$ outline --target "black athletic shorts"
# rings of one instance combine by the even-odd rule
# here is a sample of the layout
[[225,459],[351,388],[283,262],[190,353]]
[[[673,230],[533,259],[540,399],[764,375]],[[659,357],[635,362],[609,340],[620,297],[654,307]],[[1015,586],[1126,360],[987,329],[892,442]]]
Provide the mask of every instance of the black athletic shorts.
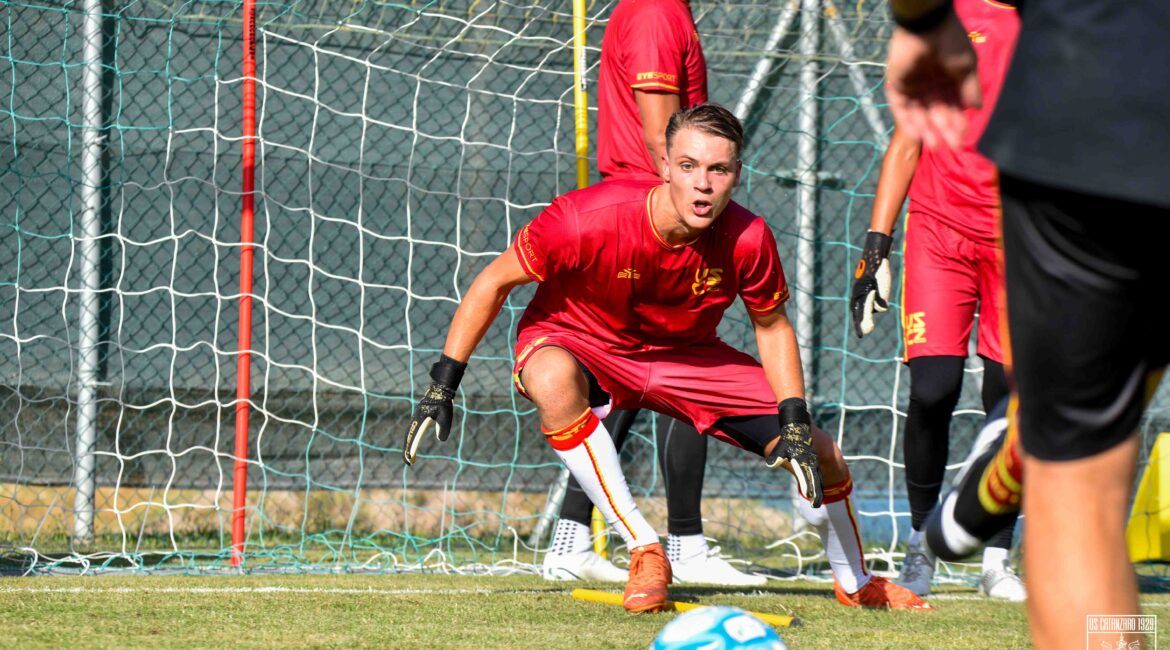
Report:
[[1170,356],[1170,237],[1170,210],[1051,188],[1003,176],[1001,183],[1003,206],[1003,231],[1011,368],[1017,390],[1019,431],[1025,451],[1043,460],[1073,460],[1098,454],[1116,445],[1136,431],[1142,413]]

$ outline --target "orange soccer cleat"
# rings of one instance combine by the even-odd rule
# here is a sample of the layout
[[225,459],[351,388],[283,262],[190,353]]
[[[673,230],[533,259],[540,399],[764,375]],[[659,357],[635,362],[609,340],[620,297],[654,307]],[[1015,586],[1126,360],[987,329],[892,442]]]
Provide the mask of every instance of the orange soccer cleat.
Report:
[[668,585],[672,580],[671,568],[661,545],[656,543],[632,549],[627,582],[623,597],[623,607],[631,613],[656,612],[663,609],[668,599]]
[[838,601],[845,606],[887,609],[933,610],[932,606],[908,589],[881,577],[874,576],[860,589],[855,593],[847,594],[836,581],[834,581],[835,593]]

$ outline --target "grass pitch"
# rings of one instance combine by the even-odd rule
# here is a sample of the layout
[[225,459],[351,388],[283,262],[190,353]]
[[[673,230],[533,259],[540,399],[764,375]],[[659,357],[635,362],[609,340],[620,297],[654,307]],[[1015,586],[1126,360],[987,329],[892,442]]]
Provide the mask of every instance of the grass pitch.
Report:
[[[324,648],[647,648],[662,626],[678,614],[628,615],[619,607],[577,601],[568,596],[575,586],[619,591],[621,585],[583,582],[548,583],[535,576],[364,575],[10,577],[0,579],[0,646],[15,648],[199,648],[222,647],[259,648],[319,647]],[[841,607],[833,598],[831,584],[808,581],[776,581],[751,592],[715,588],[675,586],[673,598],[799,616],[800,627],[778,629],[782,637],[792,649],[1029,648],[1024,606],[982,599],[970,588],[948,587],[932,598],[937,612],[865,611]],[[1170,595],[1145,595],[1146,612],[1156,614],[1170,603]]]
[[[548,583],[535,576],[359,575],[300,575],[296,576],[126,576],[5,578],[0,581],[0,618],[4,620],[0,645],[11,647],[165,648],[173,647],[580,648],[645,648],[673,614],[630,616],[617,607],[575,601],[568,596],[573,587],[584,586],[618,591],[621,586],[596,583]],[[952,600],[939,600],[936,613],[854,611],[835,604],[829,585],[807,582],[776,582],[755,592],[738,592],[702,587],[673,589],[675,598],[799,616],[804,626],[780,631],[791,648],[1028,647],[1022,606],[963,599],[971,590],[946,592]]]

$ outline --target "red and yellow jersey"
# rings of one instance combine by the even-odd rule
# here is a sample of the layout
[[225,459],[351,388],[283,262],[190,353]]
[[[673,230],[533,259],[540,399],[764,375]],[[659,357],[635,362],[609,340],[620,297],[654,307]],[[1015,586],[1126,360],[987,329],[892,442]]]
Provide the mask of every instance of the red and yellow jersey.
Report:
[[749,310],[768,314],[788,299],[788,289],[772,232],[763,219],[733,201],[701,237],[685,245],[671,246],[661,238],[651,221],[650,200],[669,200],[665,189],[641,181],[608,181],[559,197],[534,220],[519,231],[513,246],[526,273],[541,284],[519,322],[520,339],[530,326],[582,334],[615,351],[633,352],[671,348],[716,339],[716,328],[726,310],[739,295]]
[[954,4],[957,15],[967,31],[978,58],[978,71],[983,97],[983,108],[967,110],[968,128],[960,148],[955,150],[944,147],[923,150],[909,191],[910,211],[939,219],[962,234],[976,240],[995,241],[999,196],[996,167],[975,149],[993,111],[1011,60],[1020,25],[1018,14],[1013,6],[988,0],[957,0]]
[[634,95],[635,90],[662,92],[678,94],[683,108],[707,102],[706,65],[697,31],[688,6],[681,0],[621,0],[613,11],[603,37],[598,86],[598,125],[597,142],[598,168],[603,178],[642,178],[655,181],[658,177],[658,164],[651,157],[644,142],[641,117]]

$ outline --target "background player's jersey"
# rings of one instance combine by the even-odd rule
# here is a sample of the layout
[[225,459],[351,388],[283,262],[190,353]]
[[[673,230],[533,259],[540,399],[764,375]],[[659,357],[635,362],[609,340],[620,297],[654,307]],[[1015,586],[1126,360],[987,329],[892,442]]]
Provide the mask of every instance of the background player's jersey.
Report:
[[613,350],[630,352],[675,347],[716,339],[716,327],[738,294],[754,312],[769,313],[788,298],[788,290],[774,238],[764,220],[732,201],[711,227],[692,243],[671,248],[660,236],[651,223],[650,200],[670,200],[665,190],[641,181],[609,181],[561,196],[517,234],[514,248],[524,269],[540,285],[518,324],[522,339],[526,328],[572,332],[588,336]]
[[658,179],[658,167],[645,146],[640,113],[634,95],[635,90],[665,92],[679,95],[681,107],[687,108],[707,101],[706,65],[698,35],[688,6],[680,0],[621,0],[613,12],[604,33],[598,84],[598,168],[603,178],[631,178]]
[[954,150],[944,147],[923,150],[915,172],[909,194],[911,211],[939,219],[955,230],[973,239],[991,242],[997,241],[996,226],[999,203],[997,173],[994,164],[976,151],[975,146],[983,132],[997,100],[1010,62],[1019,30],[1019,18],[1014,7],[989,0],[957,0],[954,4],[956,12],[967,31],[978,58],[978,74],[983,95],[983,109],[967,109],[968,128],[963,138],[961,149]]

